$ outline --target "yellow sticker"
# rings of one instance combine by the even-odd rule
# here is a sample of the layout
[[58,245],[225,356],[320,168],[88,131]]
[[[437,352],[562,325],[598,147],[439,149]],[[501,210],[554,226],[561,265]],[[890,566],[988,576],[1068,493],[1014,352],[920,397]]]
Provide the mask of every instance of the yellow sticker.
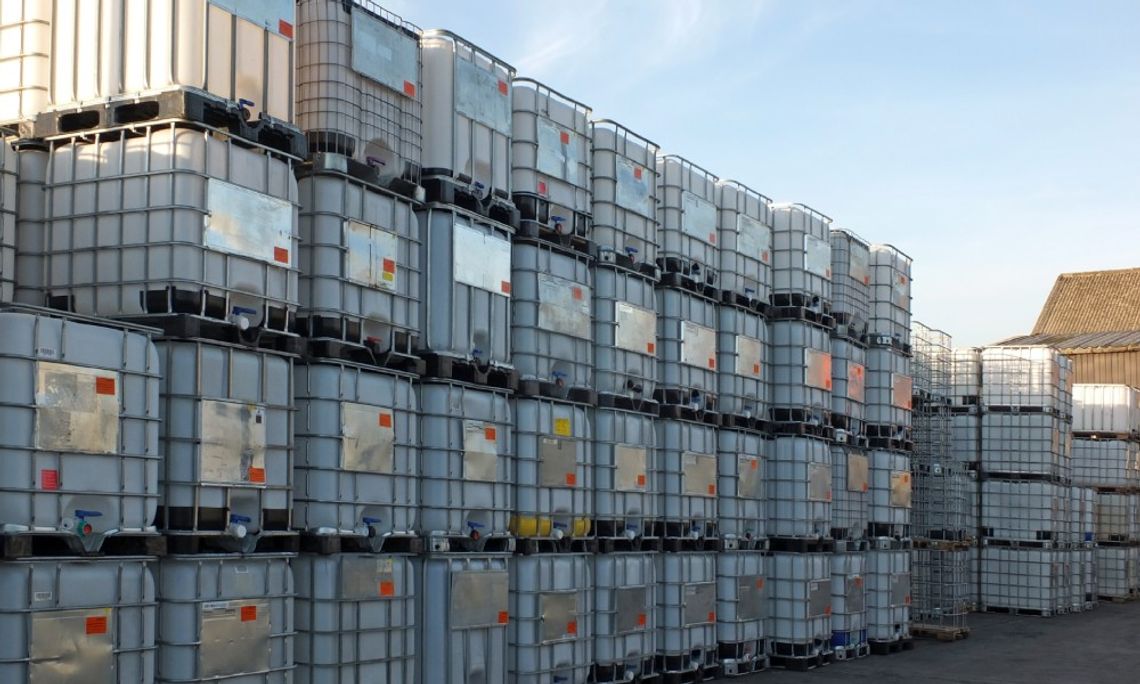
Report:
[[568,418],[556,418],[554,421],[554,433],[559,436],[571,436],[571,420]]

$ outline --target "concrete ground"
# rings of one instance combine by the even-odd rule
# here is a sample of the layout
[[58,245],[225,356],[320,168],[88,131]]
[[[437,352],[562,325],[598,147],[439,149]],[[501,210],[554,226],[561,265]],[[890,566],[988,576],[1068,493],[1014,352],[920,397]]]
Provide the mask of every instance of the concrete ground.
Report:
[[965,640],[949,643],[916,638],[914,650],[883,656],[871,656],[851,662],[839,662],[806,673],[775,670],[735,680],[743,684],[823,684],[833,682],[964,684],[1140,684],[1140,602],[1125,604],[1101,603],[1093,611],[1050,618],[1020,617],[998,614],[970,614],[971,635]]

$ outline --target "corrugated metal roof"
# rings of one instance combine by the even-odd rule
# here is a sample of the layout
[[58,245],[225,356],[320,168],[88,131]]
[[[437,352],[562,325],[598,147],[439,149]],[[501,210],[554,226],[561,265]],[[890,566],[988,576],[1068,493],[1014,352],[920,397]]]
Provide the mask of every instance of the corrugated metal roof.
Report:
[[1066,352],[1085,351],[1094,351],[1100,348],[1115,351],[1121,351],[1131,349],[1140,349],[1140,330],[1134,331],[1097,332],[1074,334],[1036,334],[1013,337],[998,343],[1003,346],[1034,345],[1046,345]]
[[1133,330],[1140,330],[1140,268],[1123,269],[1061,274],[1057,279],[1033,329],[1033,334],[1051,334],[1055,335]]

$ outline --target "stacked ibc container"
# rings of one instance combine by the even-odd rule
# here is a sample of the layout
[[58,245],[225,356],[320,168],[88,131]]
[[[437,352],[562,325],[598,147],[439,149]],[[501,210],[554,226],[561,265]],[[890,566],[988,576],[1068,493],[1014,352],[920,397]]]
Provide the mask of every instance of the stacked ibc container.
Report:
[[1071,360],[1048,347],[986,347],[981,353],[982,368],[980,462],[980,531],[983,539],[980,560],[981,605],[983,609],[1049,616],[1069,612],[1071,601],[1070,501],[1072,404]]
[[980,578],[980,538],[978,524],[981,503],[979,478],[981,451],[981,348],[954,348],[951,353],[950,384],[950,438],[952,463],[965,473],[965,502],[963,510],[963,528],[971,534],[973,540],[969,547],[968,595],[971,606],[979,606]]
[[831,229],[832,312],[836,324],[831,336],[832,364],[831,424],[834,428],[835,441],[831,446],[833,490],[831,535],[836,541],[836,551],[832,561],[832,644],[836,659],[848,660],[869,654],[865,605],[865,585],[869,490],[870,486],[866,436],[863,431],[866,370],[866,349],[870,296],[869,244],[849,230]]
[[767,527],[771,552],[769,575],[770,640],[773,665],[794,668],[811,668],[827,662],[832,655],[831,581],[832,559],[832,429],[829,418],[832,404],[831,285],[830,219],[807,206],[795,204],[773,206],[773,271],[769,331],[769,416],[773,442],[766,461]]
[[593,414],[593,525],[598,553],[594,558],[593,682],[620,682],[656,674],[659,646],[658,591],[660,538],[655,526],[659,513],[659,481],[655,473],[657,454],[658,404],[654,398],[657,381],[657,311],[656,307],[658,222],[656,175],[658,146],[613,121],[598,120],[590,122],[591,222],[597,257],[593,270],[593,338],[594,374],[598,405]]
[[1140,561],[1140,390],[1125,385],[1099,384],[1074,384],[1073,389],[1073,437],[1072,448],[1074,517],[1079,521],[1091,496],[1094,525],[1091,536],[1083,525],[1079,525],[1074,547],[1084,576],[1086,554],[1095,554],[1096,590],[1091,597],[1086,591],[1084,599],[1089,602],[1098,597],[1117,600],[1133,598],[1140,593],[1136,568]]
[[767,432],[768,386],[768,327],[766,317],[771,286],[772,228],[771,202],[767,197],[736,181],[720,181],[717,187],[720,301],[717,343],[718,406],[722,420],[718,436],[717,461],[718,531],[723,539],[717,559],[717,621],[720,672],[724,677],[762,670],[768,665],[767,612],[765,497],[765,464],[772,442]]
[[913,388],[911,365],[911,321],[910,308],[911,260],[894,246],[877,244],[870,247],[870,311],[866,374],[865,432],[869,443],[870,500],[868,513],[867,606],[868,637],[872,653],[891,653],[911,647],[909,616],[911,600],[910,568],[912,479],[911,458],[914,446],[911,430],[911,415]]

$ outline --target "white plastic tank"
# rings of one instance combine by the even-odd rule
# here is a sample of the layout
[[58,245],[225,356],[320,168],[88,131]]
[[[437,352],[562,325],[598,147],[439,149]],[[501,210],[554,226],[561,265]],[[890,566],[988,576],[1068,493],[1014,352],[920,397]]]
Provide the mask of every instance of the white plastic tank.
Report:
[[409,354],[415,345],[406,338],[420,335],[421,307],[421,248],[418,223],[411,202],[340,173],[330,172],[305,175],[297,182],[302,207],[299,217],[299,263],[301,270],[298,325],[311,338],[329,338],[366,346],[383,364],[386,354]]
[[769,323],[769,344],[771,355],[769,382],[772,419],[777,422],[802,422],[823,425],[826,413],[830,410],[833,380],[831,339],[827,330],[806,321],[780,320]]
[[46,241],[44,245],[47,302],[54,307],[93,315],[121,317],[178,313],[232,321],[240,327],[288,331],[297,302],[297,187],[291,160],[271,154],[268,149],[174,122],[102,134],[99,138],[62,138],[53,142],[47,185]]
[[739,182],[731,180],[720,180],[717,185],[719,276],[721,290],[732,293],[736,301],[747,306],[768,305],[770,296],[772,277],[772,241],[773,219],[770,199]]
[[594,677],[596,682],[616,682],[635,681],[638,676],[653,674],[657,640],[656,601],[656,554],[647,553],[594,554],[594,604],[592,612],[594,644]]
[[1087,546],[1078,550],[1081,567],[1081,578],[1084,600],[1084,608],[1089,609],[1095,608],[1099,598],[1098,585],[1098,549]]
[[876,244],[871,246],[871,276],[869,332],[871,336],[887,340],[894,344],[909,348],[911,327],[911,258],[893,246]]
[[[1021,540],[1033,542],[1067,542],[1066,537],[1072,517],[1069,512],[1069,487],[1041,481],[1019,481],[986,479],[981,482],[981,526],[986,537],[1004,540]],[[1109,509],[1101,510],[1098,505],[1098,525],[1109,523]],[[1134,517],[1135,507],[1128,512]]]
[[657,554],[657,571],[658,671],[662,673],[689,672],[715,664],[717,653],[717,554],[709,552],[681,552]]
[[510,529],[515,536],[561,539],[589,536],[593,514],[593,438],[591,412],[587,406],[536,397],[518,397],[513,400],[516,451],[512,481],[515,489],[514,506]]
[[1091,384],[1079,383],[1073,385],[1073,430],[1079,432],[1135,436],[1140,434],[1140,389],[1121,384]]
[[593,531],[596,536],[616,538],[624,537],[635,538],[644,536],[649,532],[648,525],[659,515],[659,485],[656,473],[656,419],[646,414],[632,411],[599,408],[594,411],[594,504],[597,523]]
[[659,227],[657,182],[659,146],[610,119],[591,121],[592,141],[592,200],[593,238],[598,247],[600,263],[621,265],[626,268],[639,271],[656,280],[658,274],[656,265]]
[[10,0],[0,4],[0,73],[5,74],[4,85],[0,90],[0,124],[5,125],[32,121],[50,103],[52,39],[52,19],[54,4],[37,0]]
[[514,443],[511,407],[507,392],[452,382],[433,381],[420,383],[417,388],[420,412],[420,452],[419,456],[420,510],[418,518],[421,533],[432,537],[432,550],[447,550],[447,538],[468,537],[477,543],[508,534],[510,513],[514,507],[513,466]]
[[14,301],[41,306],[44,302],[43,288],[46,282],[45,253],[46,238],[44,224],[47,209],[45,187],[47,177],[50,155],[46,145],[40,144],[30,145],[22,144],[5,150],[5,154],[12,154],[16,164],[16,181],[15,196],[9,200],[5,194],[4,204],[16,211],[12,236],[0,238],[0,244],[9,241],[15,246],[14,279]]
[[1140,586],[1140,547],[1130,546],[1110,546],[1098,545],[1095,550],[1096,595],[1105,599],[1133,597]]
[[417,533],[419,428],[418,409],[412,376],[386,372],[345,362],[323,361],[294,366],[296,455],[294,468],[293,527],[319,534],[354,535],[368,536],[377,548],[390,535],[412,535]]
[[868,424],[892,426],[896,428],[910,427],[913,390],[913,378],[911,372],[911,358],[897,350],[887,347],[870,347],[866,353],[865,419]]
[[531,79],[517,78],[512,85],[512,190],[523,221],[522,232],[529,234],[539,230],[548,231],[563,237],[575,236],[590,239],[591,189],[591,108]]
[[591,258],[579,252],[563,249],[544,241],[516,241],[511,247],[511,359],[523,383],[537,382],[545,395],[593,403],[591,396],[593,385],[592,275]]
[[508,661],[508,624],[512,618],[509,605],[509,564],[514,561],[507,555],[459,554],[421,555],[414,560],[418,580],[417,601],[417,684],[494,684],[507,681]]
[[199,90],[236,103],[243,102],[255,119],[264,114],[280,121],[292,122],[294,111],[293,42],[295,11],[293,0],[182,0],[176,3],[152,0],[91,3],[83,0],[58,0],[53,15],[51,105],[61,109],[73,104],[94,103],[112,98],[179,89]]
[[692,280],[698,285],[721,287],[718,278],[720,259],[718,228],[717,191],[718,177],[678,155],[665,155],[658,158],[657,192],[659,201],[660,223],[659,247],[657,263],[663,273],[676,273]]
[[749,672],[766,663],[767,649],[765,623],[768,613],[767,582],[765,572],[765,555],[759,551],[733,551],[717,553],[717,638],[719,645],[722,676]]
[[857,338],[866,332],[870,311],[870,288],[871,280],[869,244],[853,232],[846,229],[832,229],[830,233],[831,253],[832,312],[845,333]]
[[[980,601],[983,608],[1000,608],[1049,616],[1061,609],[1067,610],[1071,578],[1065,565],[1070,550],[982,546],[980,561],[981,591]],[[1126,567],[1113,568],[1110,564],[1098,563],[1098,576],[1122,579],[1115,571],[1121,569],[1135,577],[1135,559]],[[1106,547],[1134,553],[1136,547]],[[1099,562],[1106,546],[1097,549]],[[1102,590],[1101,595],[1111,595]]]
[[832,270],[831,264],[830,227],[832,219],[803,204],[775,204],[773,208],[773,259],[772,304],[776,306],[792,306],[805,307],[821,313],[830,302]]
[[7,682],[51,682],[76,681],[106,684],[155,681],[156,620],[155,585],[151,570],[153,559],[130,557],[108,558],[50,558],[11,560],[0,563],[0,633],[6,635],[0,648],[0,680]]
[[871,480],[868,456],[865,450],[852,445],[834,444],[830,448],[833,466],[832,534],[839,538],[858,540],[864,538],[867,530],[868,518],[869,493]]
[[777,552],[770,555],[768,568],[769,630],[773,655],[788,658],[810,658],[830,653],[832,636],[831,615],[831,553],[789,553]]
[[1051,348],[1044,346],[996,346],[984,348],[981,353],[982,367],[982,388],[981,403],[987,407],[1041,407],[1047,411],[1073,416],[1072,362],[1070,358]]
[[879,449],[872,449],[867,452],[869,465],[870,485],[868,515],[870,524],[905,528],[910,525],[913,486],[910,454],[902,452]]
[[657,348],[659,356],[656,397],[664,404],[687,406],[698,411],[717,411],[716,394],[719,384],[717,357],[718,302],[682,289],[660,288],[656,291],[657,303]]
[[511,152],[512,114],[511,83],[515,75],[514,68],[483,49],[448,31],[433,29],[422,33],[424,142],[423,155],[423,178],[441,177],[450,183],[462,184],[478,198],[496,197],[509,202],[511,190]]
[[765,484],[765,461],[772,442],[761,434],[751,431],[722,428],[718,432],[718,474],[717,481],[719,533],[726,540],[733,540],[746,549],[766,537]]
[[1073,439],[1071,453],[1074,483],[1100,487],[1117,487],[1133,489],[1140,487],[1140,444],[1133,441],[1093,439]]
[[294,429],[292,356],[233,345],[195,341],[164,340],[157,343],[163,375],[161,402],[163,466],[160,476],[164,492],[158,524],[168,530],[202,532],[225,532],[236,547],[248,550],[260,534],[291,529]]
[[656,472],[659,484],[661,507],[660,516],[665,524],[664,536],[673,537],[706,538],[717,536],[718,504],[718,429],[702,423],[671,419],[660,419],[656,425]]
[[1052,477],[1069,477],[1071,469],[1071,424],[1061,417],[1045,413],[996,413],[988,411],[981,416],[981,444],[979,456],[984,472],[1014,475],[1042,475]]
[[872,641],[890,642],[910,638],[911,575],[909,550],[904,549],[874,549],[866,552],[866,599],[868,639]]
[[833,498],[832,469],[832,457],[828,441],[811,436],[777,436],[773,442],[773,450],[765,465],[767,488],[767,532],[770,537],[818,538],[830,536]]
[[866,348],[843,338],[833,338],[831,342],[832,380],[831,407],[832,415],[832,424],[836,426],[837,432],[842,429],[844,441],[862,434],[866,399]]
[[[18,207],[19,156],[13,145],[14,138],[0,136],[0,302],[12,302],[15,294]],[[0,25],[0,36],[4,29]],[[4,62],[0,61],[0,69]]]
[[379,183],[388,186],[398,178],[418,185],[422,152],[420,29],[369,0],[303,0],[297,3],[296,39],[297,126],[306,133],[310,151],[340,154],[368,167]]
[[429,352],[470,359],[480,364],[508,365],[511,358],[510,332],[511,280],[511,228],[453,206],[432,204],[417,212],[420,225],[422,283],[420,317],[422,328],[421,346]]
[[978,403],[981,392],[981,348],[956,348],[951,351],[950,364],[950,394],[953,405],[969,405]]
[[837,657],[841,659],[860,657],[866,655],[867,631],[865,596],[866,552],[834,553],[831,558],[831,643]]
[[564,682],[568,684],[586,684],[593,658],[593,638],[590,614],[594,604],[593,569],[592,557],[586,554],[540,554],[517,557],[512,561],[510,571],[510,619],[508,627],[509,659],[508,680],[520,684],[543,684],[547,682]]
[[61,534],[75,551],[97,551],[109,535],[156,533],[155,520],[159,491],[160,450],[159,445],[159,358],[148,331],[106,321],[68,317],[48,310],[18,307],[0,308],[0,367],[5,395],[0,408],[0,444],[6,465],[0,472],[0,529],[5,533]]
[[293,562],[296,590],[295,606],[296,634],[295,639],[296,681],[300,684],[330,684],[373,681],[394,684],[414,684],[416,655],[416,597],[418,584],[411,557],[353,553],[324,556],[301,554]]
[[719,308],[719,323],[717,335],[717,353],[718,387],[717,406],[720,413],[746,419],[745,427],[749,421],[763,421],[768,419],[768,377],[771,373],[768,337],[768,323],[758,314],[740,307],[722,304]]
[[657,319],[654,281],[640,273],[612,268],[594,268],[594,289],[593,318],[595,381],[598,394],[620,397],[619,401],[628,400],[630,406],[637,407],[654,396],[657,373]]
[[293,680],[295,630],[293,556],[284,554],[233,555],[225,554],[203,554],[187,556],[167,556],[157,562],[158,628],[157,682],[199,682],[225,680],[235,682],[263,682],[267,684],[285,684]]
[[1095,506],[1095,538],[1099,541],[1118,542],[1140,541],[1140,494],[1101,491],[1096,493]]

